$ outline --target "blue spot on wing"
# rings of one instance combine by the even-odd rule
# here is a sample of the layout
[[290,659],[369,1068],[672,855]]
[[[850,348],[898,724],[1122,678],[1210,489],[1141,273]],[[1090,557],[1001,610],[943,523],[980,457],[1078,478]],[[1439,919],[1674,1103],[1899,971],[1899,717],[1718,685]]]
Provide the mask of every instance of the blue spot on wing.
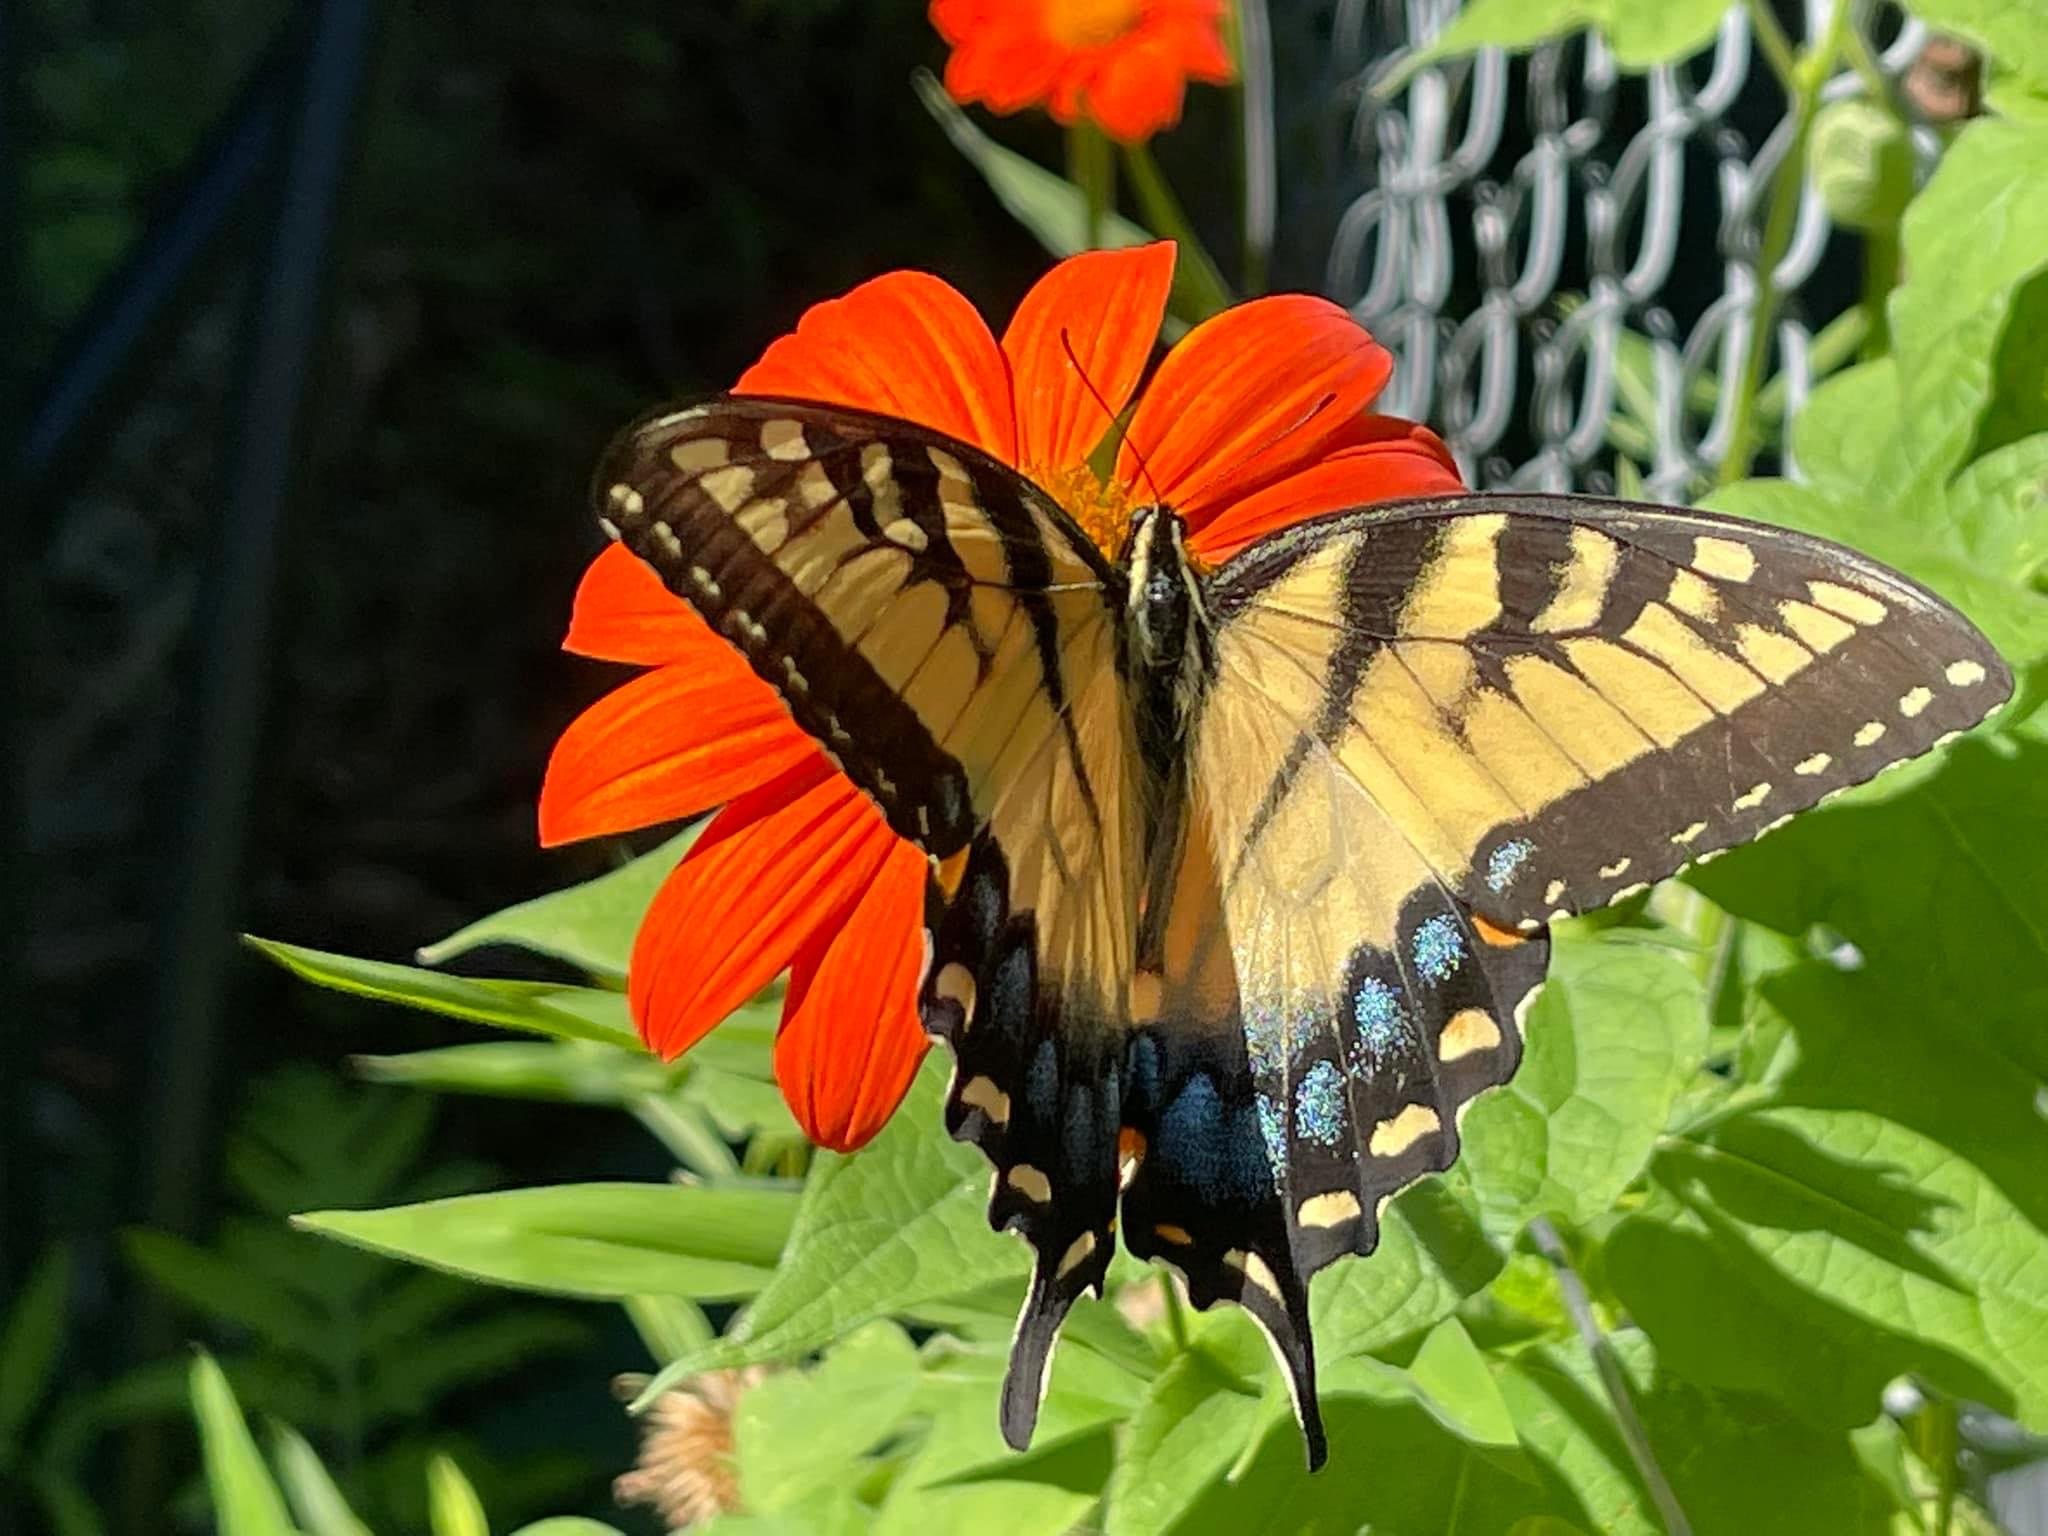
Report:
[[1338,1145],[1344,1130],[1346,1093],[1343,1076],[1330,1061],[1317,1061],[1309,1069],[1297,1086],[1295,1104],[1295,1134],[1333,1149]]
[[1273,1180],[1255,1106],[1247,1102],[1235,1113],[1226,1115],[1213,1082],[1205,1072],[1190,1077],[1159,1119],[1159,1155],[1205,1199],[1256,1200],[1271,1191]]
[[1489,888],[1498,893],[1504,891],[1515,878],[1533,850],[1533,844],[1526,838],[1518,838],[1502,844],[1494,850],[1488,861],[1486,879]]
[[1256,1109],[1261,1135],[1276,1183],[1282,1178],[1288,1163],[1288,1150],[1283,1109],[1269,1096],[1261,1092],[1256,1099]]
[[1416,969],[1430,982],[1439,983],[1449,978],[1458,968],[1464,957],[1464,939],[1455,918],[1447,914],[1439,914],[1428,919],[1415,930],[1412,939],[1412,954]]

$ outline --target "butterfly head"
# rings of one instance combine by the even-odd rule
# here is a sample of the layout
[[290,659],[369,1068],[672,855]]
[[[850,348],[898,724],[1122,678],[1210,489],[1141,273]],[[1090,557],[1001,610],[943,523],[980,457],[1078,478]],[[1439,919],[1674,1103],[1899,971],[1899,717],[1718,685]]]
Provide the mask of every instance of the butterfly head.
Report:
[[1135,658],[1144,674],[1171,687],[1191,681],[1200,669],[1207,631],[1198,575],[1186,549],[1184,520],[1165,504],[1140,508],[1133,516],[1121,563],[1128,576],[1127,620]]

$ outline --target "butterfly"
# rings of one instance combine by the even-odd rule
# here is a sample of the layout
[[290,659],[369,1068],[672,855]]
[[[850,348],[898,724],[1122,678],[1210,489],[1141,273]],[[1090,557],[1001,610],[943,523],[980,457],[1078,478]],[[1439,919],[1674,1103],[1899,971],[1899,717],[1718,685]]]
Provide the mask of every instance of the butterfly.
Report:
[[1297,523],[1204,570],[1170,506],[1141,508],[1112,561],[1041,488],[971,445],[892,417],[792,399],[721,397],[643,418],[605,452],[592,491],[602,524],[733,645],[890,824],[929,857],[919,1015],[956,1058],[945,1123],[994,1164],[989,1220],[1026,1238],[1035,1256],[1000,1405],[1006,1439],[1029,1444],[1061,1320],[1084,1292],[1100,1295],[1116,1242],[1179,1270],[1196,1307],[1240,1303],[1267,1333],[1289,1386],[1313,1468],[1325,1459],[1308,1310],[1308,1279],[1339,1256],[1373,1251],[1387,1200],[1458,1156],[1460,1110],[1517,1070],[1525,1016],[1546,975],[1548,923],[1620,900],[1976,723],[2011,693],[2011,674],[1982,636],[1943,600],[1864,556],[1814,537],[1699,512],[1573,496],[1475,494],[1377,505]]

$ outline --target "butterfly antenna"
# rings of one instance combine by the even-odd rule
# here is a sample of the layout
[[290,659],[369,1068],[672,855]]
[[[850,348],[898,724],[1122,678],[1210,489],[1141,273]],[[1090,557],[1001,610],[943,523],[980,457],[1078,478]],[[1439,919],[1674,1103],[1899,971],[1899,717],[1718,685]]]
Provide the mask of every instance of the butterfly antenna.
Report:
[[[1090,396],[1102,410],[1112,431],[1119,427],[1117,413],[1089,378],[1072,345],[1068,328],[1061,327],[1059,334],[1062,349]],[[1142,452],[1126,433],[1121,437],[1121,445],[1129,447],[1141,474],[1152,494],[1153,502],[1164,505],[1164,498]]]

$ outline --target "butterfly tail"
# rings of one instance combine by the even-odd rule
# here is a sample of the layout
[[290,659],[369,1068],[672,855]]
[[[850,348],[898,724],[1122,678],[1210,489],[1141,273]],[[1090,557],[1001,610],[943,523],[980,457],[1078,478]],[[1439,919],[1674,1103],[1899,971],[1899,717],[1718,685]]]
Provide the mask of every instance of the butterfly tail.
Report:
[[1028,1448],[1049,1382],[1053,1351],[1057,1343],[1060,1326],[1080,1291],[1067,1285],[1063,1279],[1042,1265],[1036,1269],[1015,1330],[1000,1401],[1000,1423],[1005,1442],[1018,1452]]

